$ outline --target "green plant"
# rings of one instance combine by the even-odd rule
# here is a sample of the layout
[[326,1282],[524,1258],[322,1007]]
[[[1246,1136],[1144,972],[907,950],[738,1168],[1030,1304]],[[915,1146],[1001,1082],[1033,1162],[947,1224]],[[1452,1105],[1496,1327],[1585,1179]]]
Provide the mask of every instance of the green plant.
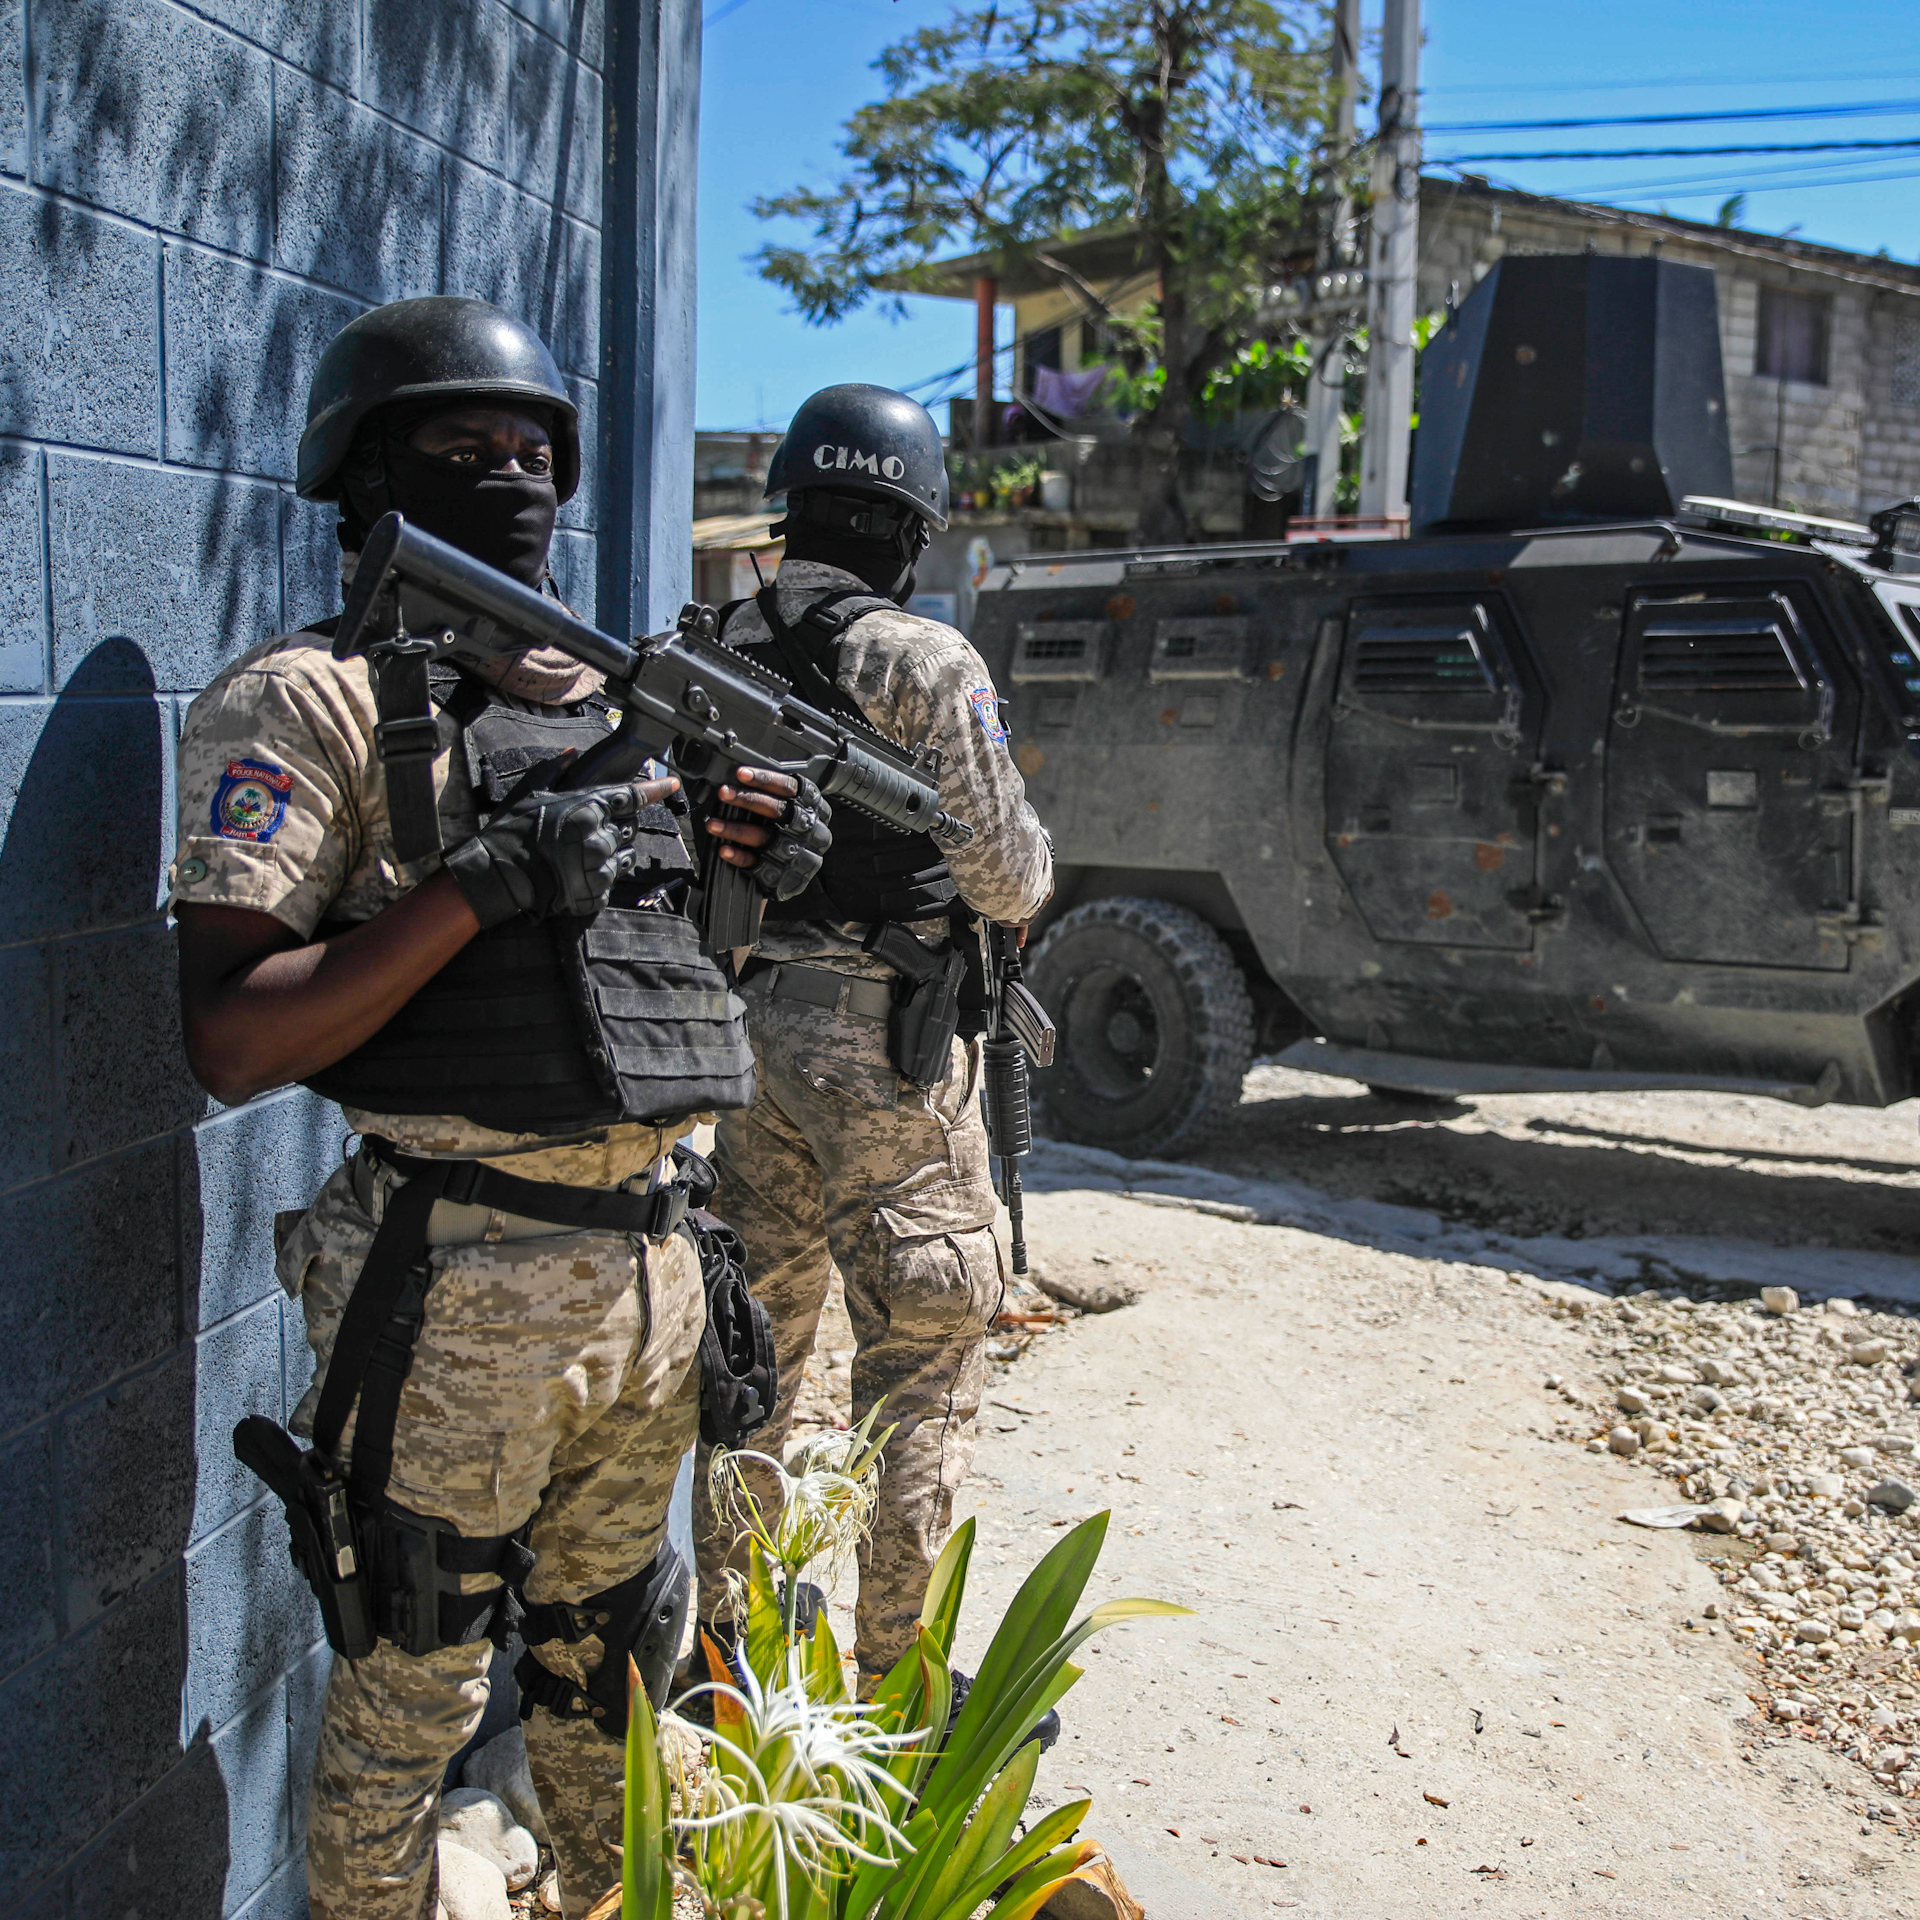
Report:
[[[714,1753],[702,1780],[662,1757],[656,1722],[636,1684],[630,1724],[622,1920],[670,1920],[673,1876],[698,1889],[706,1915],[723,1920],[963,1920],[991,1901],[991,1920],[1027,1920],[1099,1851],[1074,1837],[1092,1803],[1079,1799],[1049,1813],[1018,1834],[1040,1755],[1028,1730],[1081,1676],[1071,1656],[1099,1629],[1132,1618],[1189,1612],[1168,1602],[1115,1600],[1073,1619],[1103,1543],[1109,1516],[1102,1512],[1076,1526],[1037,1565],[1006,1612],[950,1733],[951,1648],[963,1600],[975,1526],[969,1519],[950,1538],[929,1582],[914,1646],[885,1677],[864,1707],[850,1699],[839,1651],[823,1614],[809,1636],[794,1636],[776,1597],[774,1563],[754,1542],[738,1685],[714,1684]],[[668,1820],[669,1784],[681,1802],[678,1830]]]

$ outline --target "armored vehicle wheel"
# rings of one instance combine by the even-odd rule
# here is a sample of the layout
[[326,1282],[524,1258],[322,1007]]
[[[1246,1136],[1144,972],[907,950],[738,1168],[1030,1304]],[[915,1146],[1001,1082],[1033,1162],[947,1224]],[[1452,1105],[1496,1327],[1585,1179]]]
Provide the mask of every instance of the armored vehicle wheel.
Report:
[[1041,1124],[1057,1137],[1138,1157],[1191,1144],[1238,1102],[1252,1052],[1252,1006],[1239,966],[1216,931],[1185,908],[1143,898],[1111,897],[1072,909],[1051,928],[1030,963],[1028,979],[1060,1030],[1054,1067],[1035,1076]]

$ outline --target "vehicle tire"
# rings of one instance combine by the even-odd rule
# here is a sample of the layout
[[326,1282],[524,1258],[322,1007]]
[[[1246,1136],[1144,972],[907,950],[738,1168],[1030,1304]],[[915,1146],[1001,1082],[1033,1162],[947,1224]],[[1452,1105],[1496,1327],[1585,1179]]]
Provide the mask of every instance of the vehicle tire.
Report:
[[1053,925],[1028,964],[1028,982],[1059,1028],[1054,1065],[1034,1077],[1038,1124],[1054,1137],[1138,1158],[1192,1145],[1238,1104],[1252,1052],[1253,1009],[1240,967],[1217,932],[1188,909],[1149,899],[1113,896],[1072,909]]

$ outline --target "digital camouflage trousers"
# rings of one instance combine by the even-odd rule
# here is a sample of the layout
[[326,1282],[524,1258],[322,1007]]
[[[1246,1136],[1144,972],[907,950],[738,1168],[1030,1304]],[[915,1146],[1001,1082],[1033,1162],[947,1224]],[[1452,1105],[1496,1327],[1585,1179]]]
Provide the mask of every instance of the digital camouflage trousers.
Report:
[[[752,1107],[720,1117],[716,1147],[720,1211],[747,1243],[751,1291],[768,1307],[778,1348],[779,1400],[773,1420],[749,1445],[779,1458],[834,1265],[841,1273],[856,1343],[851,1385],[855,1420],[884,1395],[880,1425],[899,1424],[885,1452],[871,1542],[861,1551],[857,1636],[862,1674],[883,1673],[911,1644],[928,1577],[950,1529],[954,1496],[971,1462],[984,1375],[983,1338],[1003,1292],[985,1133],[978,1105],[980,1046],[955,1041],[949,1076],[928,1093],[903,1080],[888,1061],[884,1023],[767,994],[750,980],[745,991],[760,1085]],[[709,1495],[705,1446],[695,1467],[694,1522],[702,1619],[728,1619],[724,1570],[745,1562]],[[763,1502],[778,1498],[769,1474],[756,1468],[755,1491]]]
[[[430,1233],[434,1275],[413,1367],[400,1402],[389,1495],[403,1508],[444,1518],[469,1537],[508,1534],[532,1517],[529,1600],[577,1602],[631,1577],[657,1553],[678,1465],[697,1432],[703,1294],[696,1255],[680,1234],[653,1242],[616,1234],[564,1232],[442,1204]],[[367,1659],[333,1662],[310,1797],[308,1883],[313,1920],[432,1920],[437,1896],[436,1831],[442,1776],[486,1708],[491,1647],[485,1640],[416,1658],[383,1641]],[[525,1727],[530,1765],[555,1848],[566,1916],[576,1920],[618,1877],[623,1750],[588,1720],[561,1720],[537,1707]],[[300,1296],[320,1371],[293,1424],[307,1432],[334,1337],[393,1183],[363,1160],[336,1173],[281,1249],[282,1278]],[[552,1670],[583,1681],[598,1667],[602,1646],[593,1636],[534,1649]]]

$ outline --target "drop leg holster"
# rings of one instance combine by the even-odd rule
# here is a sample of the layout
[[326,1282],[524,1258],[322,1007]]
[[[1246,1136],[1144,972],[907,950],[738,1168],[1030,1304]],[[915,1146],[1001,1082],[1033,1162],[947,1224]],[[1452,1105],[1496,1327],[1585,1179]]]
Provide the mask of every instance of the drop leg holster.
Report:
[[592,1635],[602,1641],[602,1657],[585,1687],[543,1665],[529,1649],[515,1666],[523,1720],[539,1704],[560,1719],[590,1719],[607,1736],[624,1741],[628,1721],[627,1662],[631,1656],[654,1708],[664,1706],[674,1671],[691,1596],[691,1571],[670,1543],[663,1543],[653,1560],[630,1578],[576,1603],[525,1604],[519,1629],[531,1647],[557,1639],[573,1644]]
[[[330,1645],[347,1659],[366,1658],[381,1637],[415,1656],[488,1638],[501,1647],[521,1628],[521,1590],[535,1560],[526,1542],[532,1521],[507,1535],[469,1538],[443,1519],[401,1508],[387,1496],[401,1392],[412,1366],[432,1279],[426,1228],[440,1198],[519,1214],[559,1226],[659,1237],[678,1228],[686,1212],[686,1190],[673,1184],[642,1196],[530,1181],[467,1161],[427,1160],[376,1143],[380,1159],[408,1177],[393,1190],[341,1319],[315,1417],[312,1450],[302,1450],[282,1427],[258,1415],[244,1419],[234,1431],[235,1454],[268,1484],[288,1508],[292,1558],[316,1593]],[[358,1400],[350,1470],[338,1467],[342,1436]],[[499,1583],[472,1595],[461,1591],[465,1577],[487,1575]]]

